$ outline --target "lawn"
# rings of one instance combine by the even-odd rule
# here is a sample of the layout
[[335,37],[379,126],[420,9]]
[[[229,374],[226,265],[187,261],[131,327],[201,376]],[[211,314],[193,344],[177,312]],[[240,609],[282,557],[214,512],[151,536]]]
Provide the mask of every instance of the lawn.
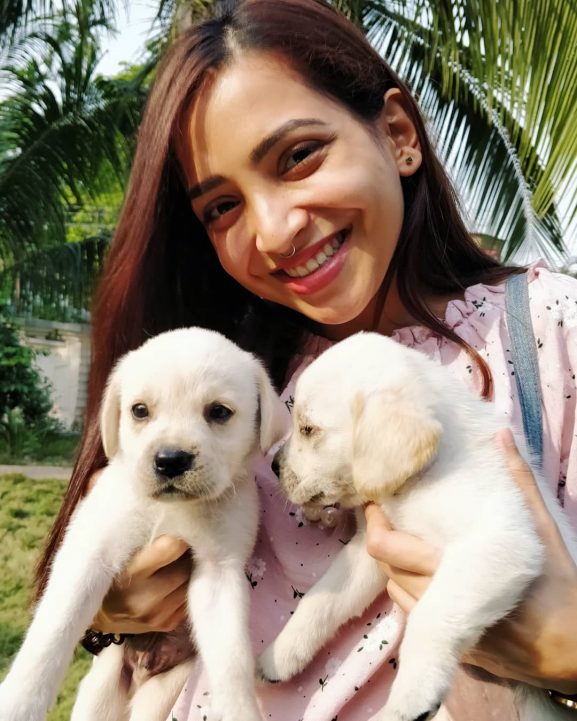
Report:
[[[7,672],[10,661],[21,642],[30,617],[29,612],[35,564],[62,499],[66,485],[65,481],[49,479],[43,480],[32,480],[21,474],[0,475],[0,679]],[[48,721],[68,721],[77,684],[90,665],[90,654],[79,648],[56,703],[48,717]]]

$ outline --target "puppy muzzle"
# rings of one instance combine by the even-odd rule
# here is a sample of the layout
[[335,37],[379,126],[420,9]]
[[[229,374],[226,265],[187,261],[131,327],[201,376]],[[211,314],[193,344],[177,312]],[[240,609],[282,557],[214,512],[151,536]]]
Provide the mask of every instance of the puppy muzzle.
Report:
[[194,454],[180,449],[161,449],[155,455],[153,461],[153,468],[159,479],[162,482],[166,480],[171,481],[175,478],[179,477],[192,468],[195,458]]

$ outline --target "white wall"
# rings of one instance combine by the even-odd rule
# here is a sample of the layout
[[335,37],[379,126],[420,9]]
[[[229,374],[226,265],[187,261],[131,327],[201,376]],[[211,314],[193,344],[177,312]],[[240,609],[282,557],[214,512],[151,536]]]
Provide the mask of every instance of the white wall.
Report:
[[53,407],[52,413],[67,428],[82,421],[86,403],[87,379],[90,359],[89,328],[87,324],[60,323],[35,319],[18,319],[17,323],[20,327],[24,343],[35,351],[39,351],[36,357],[35,365],[48,380],[52,388]]

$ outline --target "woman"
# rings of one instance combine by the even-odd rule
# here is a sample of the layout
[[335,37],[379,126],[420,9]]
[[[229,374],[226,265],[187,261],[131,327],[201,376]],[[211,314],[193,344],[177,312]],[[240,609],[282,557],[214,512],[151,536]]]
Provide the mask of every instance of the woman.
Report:
[[[517,270],[501,266],[478,250],[462,223],[451,186],[432,149],[415,102],[401,82],[352,25],[318,0],[247,0],[185,34],[169,52],[159,70],[144,117],[123,212],[94,311],[94,349],[85,437],[71,484],[39,571],[40,589],[70,513],[104,460],[97,424],[98,405],[107,374],[118,357],[150,335],[182,325],[203,325],[222,331],[263,358],[290,407],[293,372],[331,342],[362,329],[374,329],[437,357],[520,424],[509,351],[502,282]],[[382,705],[396,668],[395,652],[402,628],[402,616],[389,599],[380,599],[336,639],[298,680],[260,690],[268,719],[367,719]],[[574,653],[576,631],[567,620],[577,612],[577,572],[536,499],[533,503],[552,557],[547,574],[515,624],[506,624],[470,659],[505,678],[520,678],[563,693],[577,693]],[[259,474],[264,524],[249,574],[253,590],[253,637],[258,650],[277,634],[304,590],[314,582],[350,531],[343,517],[331,531],[309,524],[299,510],[285,507],[266,463]],[[564,490],[567,509],[577,521],[575,425],[575,318],[576,284],[536,266],[529,271],[531,308],[539,341],[545,416],[545,472],[552,485]],[[183,617],[187,563],[180,542],[165,538],[143,551],[110,598],[97,624],[106,633],[173,629]],[[372,553],[388,564],[392,594],[407,610],[422,591],[437,562],[434,550],[383,527],[387,522],[375,508],[368,510]],[[462,704],[459,718],[512,718],[510,708],[493,688],[466,677],[457,685],[455,704]],[[176,719],[195,719],[204,703],[202,681],[192,681],[175,708]],[[553,631],[542,623],[544,615],[555,620]]]

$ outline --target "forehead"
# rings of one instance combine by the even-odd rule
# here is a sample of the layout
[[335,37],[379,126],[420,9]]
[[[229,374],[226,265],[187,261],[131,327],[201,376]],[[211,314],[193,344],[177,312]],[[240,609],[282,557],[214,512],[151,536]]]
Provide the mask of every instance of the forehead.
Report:
[[249,52],[238,58],[210,79],[186,114],[182,126],[182,139],[179,155],[189,181],[196,181],[215,174],[226,174],[227,167],[236,162],[246,162],[255,144],[287,120],[303,117],[316,117],[326,122],[348,115],[344,107],[310,87],[289,64],[271,54],[255,52]]
[[202,403],[218,400],[233,402],[239,406],[251,407],[256,400],[256,381],[254,365],[246,354],[227,347],[189,347],[176,344],[164,348],[152,345],[126,357],[120,369],[121,394],[127,401],[139,398],[152,401],[165,401],[170,404],[184,400]]

